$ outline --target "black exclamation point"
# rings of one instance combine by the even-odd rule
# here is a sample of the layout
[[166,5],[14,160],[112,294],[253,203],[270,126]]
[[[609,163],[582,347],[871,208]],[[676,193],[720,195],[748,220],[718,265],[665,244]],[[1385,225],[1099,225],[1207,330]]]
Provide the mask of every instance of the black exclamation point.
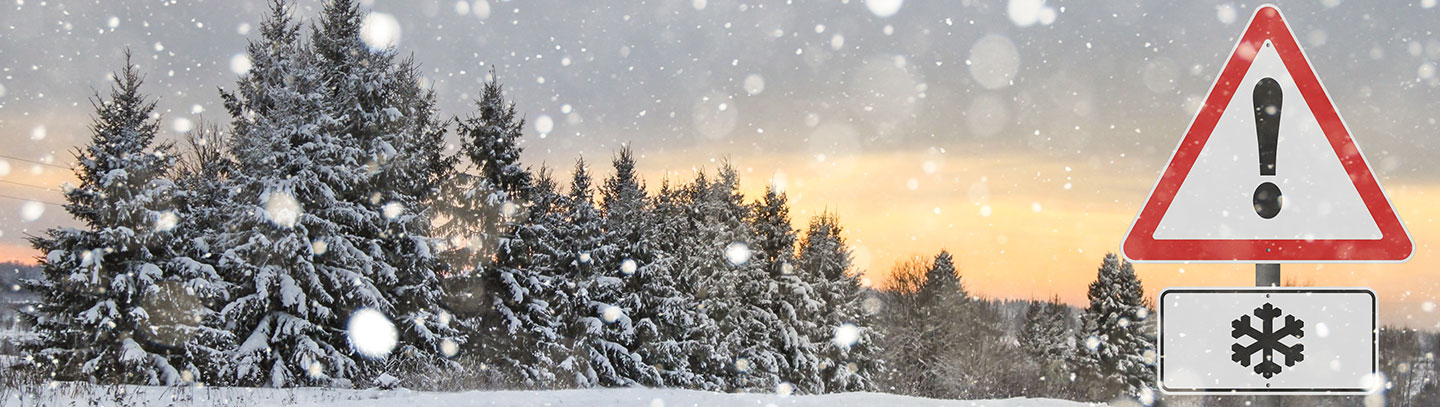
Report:
[[[1267,77],[1256,83],[1253,94],[1253,103],[1259,151],[1259,167],[1261,176],[1274,176],[1276,172],[1276,155],[1282,100],[1282,92],[1277,80]],[[1280,189],[1273,182],[1264,182],[1257,187],[1253,196],[1253,203],[1256,213],[1263,218],[1268,219],[1275,217],[1281,210],[1282,202]]]

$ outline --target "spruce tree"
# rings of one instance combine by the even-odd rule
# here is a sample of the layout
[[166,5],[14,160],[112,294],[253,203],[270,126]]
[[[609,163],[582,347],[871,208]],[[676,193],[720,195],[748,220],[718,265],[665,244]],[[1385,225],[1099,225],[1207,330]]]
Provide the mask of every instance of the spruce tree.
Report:
[[726,390],[773,391],[780,382],[779,373],[789,368],[780,352],[770,346],[771,339],[780,325],[779,319],[772,311],[776,300],[771,294],[769,274],[755,258],[759,249],[752,226],[748,221],[752,208],[744,202],[744,197],[739,188],[739,175],[729,163],[721,167],[717,179],[704,187],[699,206],[701,247],[708,252],[699,254],[696,269],[705,274],[700,285],[700,300],[705,312],[718,323],[719,333],[713,342],[716,348],[733,359],[723,371],[711,371],[724,380]]
[[[525,215],[522,211],[534,182],[533,175],[519,162],[523,149],[520,144],[526,122],[516,111],[513,103],[507,100],[493,68],[476,104],[477,113],[458,122],[457,131],[461,136],[460,153],[466,160],[466,170],[450,172],[451,178],[445,183],[437,208],[440,221],[434,232],[448,241],[440,255],[452,277],[469,277],[496,253],[502,237],[508,233],[507,227]],[[462,296],[472,291],[459,287]],[[456,300],[451,303],[465,302]]]
[[962,358],[969,352],[961,348],[976,345],[968,342],[975,339],[964,330],[976,319],[969,306],[972,300],[957,271],[951,253],[942,250],[934,258],[926,272],[924,282],[916,293],[922,328],[919,347],[916,353],[928,367],[919,374],[924,394],[931,397],[958,398],[970,387],[970,379],[965,364],[973,361]]
[[620,270],[608,267],[603,259],[616,250],[608,248],[603,220],[593,201],[592,179],[582,159],[576,163],[568,197],[565,201],[566,211],[558,245],[562,249],[556,277],[565,283],[560,285],[566,299],[562,312],[568,327],[569,357],[559,364],[575,376],[574,384],[583,387],[636,385],[641,378],[653,382],[654,369],[640,361],[640,357],[627,348],[635,333],[630,313],[634,311],[621,306],[620,302],[625,296],[625,283],[620,277]]
[[1071,326],[1071,317],[1069,307],[1060,301],[1057,295],[1046,301],[1032,301],[1026,311],[1023,325],[1017,339],[1019,347],[1032,363],[1036,373],[1040,375],[1042,383],[1035,383],[1036,388],[1043,397],[1064,397],[1071,370],[1066,362],[1073,357],[1074,347],[1074,336]]
[[823,213],[811,219],[800,247],[795,272],[812,283],[816,297],[823,305],[816,319],[802,318],[813,322],[806,327],[812,330],[805,335],[817,347],[819,372],[822,383],[817,392],[841,392],[870,391],[876,388],[876,376],[886,368],[881,360],[880,333],[877,329],[877,321],[866,307],[866,301],[871,299],[869,289],[862,286],[860,273],[852,268],[852,252],[842,235],[842,228],[837,217],[832,213]]
[[657,369],[661,386],[718,391],[721,387],[720,377],[712,372],[721,371],[729,364],[728,356],[717,355],[712,338],[718,336],[719,326],[706,314],[697,292],[702,276],[688,265],[698,264],[700,255],[713,255],[699,245],[697,215],[698,186],[705,183],[702,175],[699,183],[674,186],[666,181],[651,203],[654,222],[652,229],[656,254],[655,260],[636,267],[632,280],[642,285],[635,291],[652,317],[637,324],[636,341],[640,344],[638,352],[644,361]]
[[401,344],[386,362],[401,372],[436,375],[435,367],[448,366],[443,347],[456,345],[459,333],[450,325],[448,312],[439,308],[443,295],[437,273],[441,265],[430,240],[433,212],[430,207],[454,160],[443,155],[445,128],[435,117],[435,98],[433,92],[420,86],[420,75],[413,59],[397,61],[394,49],[371,49],[359,38],[364,13],[353,0],[331,0],[323,6],[319,23],[312,31],[314,53],[326,88],[326,99],[338,121],[337,136],[361,148],[367,175],[356,187],[347,189],[344,199],[365,210],[362,218],[352,222],[354,246],[366,248],[377,261],[376,282],[395,308],[391,317],[401,322]]
[[1098,271],[1097,279],[1090,284],[1088,294],[1089,304],[1081,318],[1082,327],[1076,339],[1079,344],[1074,364],[1079,376],[1078,382],[1090,391],[1090,397],[1096,400],[1106,400],[1118,396],[1134,397],[1154,387],[1154,337],[1147,320],[1151,312],[1151,306],[1144,295],[1143,287],[1132,266],[1112,253],[1107,253]]
[[324,73],[304,42],[286,4],[276,3],[261,27],[261,38],[251,42],[248,51],[253,68],[238,80],[235,91],[222,94],[235,131],[230,148],[237,162],[225,222],[233,227],[219,238],[225,250],[219,262],[225,278],[237,286],[233,299],[221,311],[229,329],[237,333],[240,345],[230,353],[234,365],[230,372],[237,384],[274,386],[313,385],[349,386],[357,379],[368,380],[375,371],[371,358],[386,356],[381,352],[363,356],[354,350],[345,332],[349,315],[366,307],[391,316],[395,310],[380,285],[393,283],[393,273],[387,272],[380,252],[361,245],[365,221],[375,213],[370,208],[347,199],[367,180],[364,149],[342,135],[343,122],[329,101]]
[[28,281],[26,285],[41,297],[28,317],[40,339],[28,348],[32,361],[62,380],[159,385],[182,385],[199,381],[214,381],[207,370],[222,357],[217,354],[229,337],[225,332],[207,328],[202,322],[213,318],[210,302],[223,297],[226,287],[211,266],[186,256],[185,234],[175,228],[192,215],[184,210],[183,193],[166,175],[176,161],[169,144],[154,145],[159,126],[154,103],[139,90],[143,81],[127,50],[125,68],[116,74],[108,100],[95,95],[92,104],[96,110],[89,144],[76,151],[78,185],[65,189],[66,208],[83,226],[54,228],[29,240],[42,254],[43,279]]
[[630,384],[658,386],[663,384],[658,368],[645,358],[641,349],[643,340],[657,337],[659,319],[664,318],[650,297],[660,292],[648,292],[652,284],[667,285],[655,289],[666,290],[665,295],[672,295],[673,285],[668,276],[655,276],[659,272],[670,273],[662,268],[654,239],[658,222],[649,206],[645,185],[638,175],[633,151],[625,145],[611,161],[615,171],[600,187],[600,209],[603,222],[603,242],[597,254],[600,275],[615,278],[616,285],[602,292],[606,296],[603,300],[623,313],[627,323],[610,327],[623,333],[614,343],[624,348],[626,352],[619,352],[619,348],[609,353],[610,362]]
[[481,98],[476,102],[478,113],[458,122],[462,152],[476,174],[459,176],[443,198],[445,221],[436,230],[443,236],[450,236],[451,245],[442,256],[450,265],[445,284],[451,295],[450,305],[460,313],[466,330],[470,331],[466,352],[486,370],[499,376],[492,378],[528,387],[549,387],[557,384],[556,358],[566,353],[560,334],[563,325],[554,306],[558,288],[553,270],[542,268],[553,261],[542,256],[554,250],[543,246],[554,232],[543,220],[548,211],[563,211],[553,182],[537,183],[535,176],[519,162],[524,124],[492,72],[491,80],[485,84]]
[[755,205],[753,225],[757,238],[757,265],[766,271],[770,282],[767,295],[773,298],[769,311],[777,317],[780,324],[773,328],[769,346],[782,354],[781,380],[790,383],[796,390],[809,393],[824,392],[817,346],[826,342],[816,342],[816,334],[824,324],[822,311],[827,307],[816,295],[812,282],[817,280],[801,275],[808,271],[795,268],[796,233],[792,225],[785,193],[771,185],[766,187],[766,195]]

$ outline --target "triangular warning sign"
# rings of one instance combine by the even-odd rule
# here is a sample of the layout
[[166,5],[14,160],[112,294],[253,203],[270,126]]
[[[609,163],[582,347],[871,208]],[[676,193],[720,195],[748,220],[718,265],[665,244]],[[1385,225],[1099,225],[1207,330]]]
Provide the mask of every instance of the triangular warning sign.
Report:
[[1122,246],[1124,256],[1134,262],[1234,262],[1257,263],[1313,262],[1404,262],[1414,253],[1412,241],[1278,9],[1264,5],[1256,11],[1184,137],[1130,229]]

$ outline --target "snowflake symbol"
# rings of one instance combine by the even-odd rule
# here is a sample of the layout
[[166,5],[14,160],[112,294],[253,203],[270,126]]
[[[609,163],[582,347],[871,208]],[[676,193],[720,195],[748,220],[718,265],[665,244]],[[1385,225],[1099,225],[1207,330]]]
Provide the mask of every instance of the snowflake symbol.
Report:
[[1232,360],[1246,367],[1251,366],[1253,354],[1260,352],[1263,356],[1262,361],[1254,367],[1254,372],[1269,379],[1282,371],[1282,367],[1273,360],[1273,352],[1279,352],[1285,356],[1285,366],[1290,367],[1304,360],[1304,345],[1299,343],[1289,346],[1282,344],[1281,340],[1291,336],[1298,339],[1304,336],[1304,322],[1291,315],[1286,315],[1283,328],[1274,330],[1274,320],[1283,314],[1282,310],[1268,303],[1255,309],[1253,314],[1263,320],[1262,330],[1258,330],[1253,327],[1249,314],[1232,321],[1232,338],[1250,337],[1256,340],[1247,347],[1235,342],[1232,346]]

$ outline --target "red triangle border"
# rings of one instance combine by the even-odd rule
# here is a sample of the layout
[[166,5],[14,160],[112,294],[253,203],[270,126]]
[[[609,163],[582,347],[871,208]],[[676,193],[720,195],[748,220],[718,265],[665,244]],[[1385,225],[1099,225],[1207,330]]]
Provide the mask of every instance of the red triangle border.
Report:
[[[1133,262],[1263,263],[1405,262],[1414,254],[1413,243],[1344,123],[1277,7],[1266,5],[1257,9],[1208,95],[1126,236],[1121,249],[1123,256]],[[1381,232],[1381,239],[1313,240],[1281,240],[1263,239],[1239,240],[1199,239],[1161,240],[1152,238],[1156,229],[1248,70],[1257,51],[1267,40],[1271,42],[1314,115]]]

